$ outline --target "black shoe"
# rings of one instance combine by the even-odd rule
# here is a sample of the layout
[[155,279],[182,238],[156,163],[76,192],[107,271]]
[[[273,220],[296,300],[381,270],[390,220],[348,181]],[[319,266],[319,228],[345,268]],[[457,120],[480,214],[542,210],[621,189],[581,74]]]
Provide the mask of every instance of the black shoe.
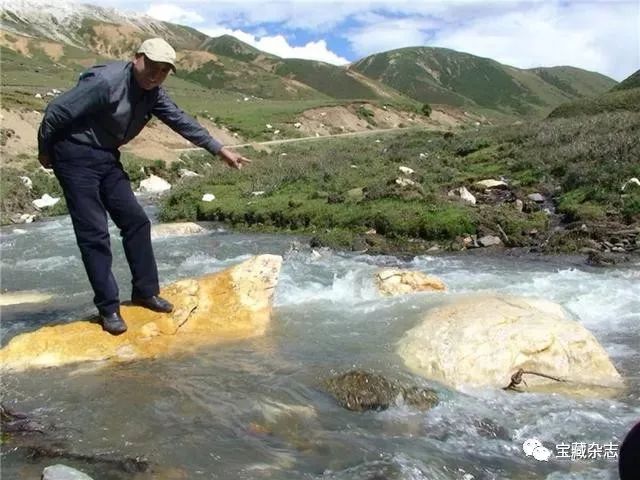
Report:
[[104,330],[113,335],[119,335],[127,331],[127,326],[119,312],[113,312],[115,313],[104,315],[100,315],[100,319]]
[[131,301],[133,305],[141,306],[156,312],[166,313],[170,313],[173,309],[173,305],[169,302],[161,297],[157,296],[153,296],[146,298],[137,298],[133,297]]

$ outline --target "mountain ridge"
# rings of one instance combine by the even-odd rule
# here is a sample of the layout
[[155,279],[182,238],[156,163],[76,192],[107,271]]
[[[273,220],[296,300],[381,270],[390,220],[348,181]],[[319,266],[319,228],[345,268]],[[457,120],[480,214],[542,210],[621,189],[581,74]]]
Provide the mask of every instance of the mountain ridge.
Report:
[[64,63],[70,46],[85,52],[75,51],[74,55],[88,61],[92,53],[105,58],[126,58],[131,56],[140,42],[150,36],[162,36],[175,46],[180,64],[179,76],[208,88],[227,90],[274,100],[287,100],[332,98],[337,100],[358,99],[412,103],[442,104],[511,116],[542,116],[564,102],[600,94],[611,89],[617,82],[601,74],[567,66],[524,69],[502,64],[492,59],[444,48],[423,46],[396,49],[370,55],[343,67],[313,60],[283,58],[264,52],[229,35],[211,37],[193,28],[157,20],[142,14],[65,1],[53,5],[34,0],[19,0],[2,7],[2,46],[16,50],[15,44],[7,41],[6,33],[22,36],[32,40],[20,39],[22,54],[29,55],[26,44],[44,39],[62,44],[48,47],[64,53],[53,61]]

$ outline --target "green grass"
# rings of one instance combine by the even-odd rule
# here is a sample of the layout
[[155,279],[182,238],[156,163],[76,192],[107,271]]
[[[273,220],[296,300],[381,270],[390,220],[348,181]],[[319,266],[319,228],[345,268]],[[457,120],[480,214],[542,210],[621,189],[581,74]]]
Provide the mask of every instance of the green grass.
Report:
[[[36,161],[32,160],[23,167],[16,167],[3,165],[0,177],[0,224],[12,223],[10,219],[13,214],[30,213],[38,213],[31,202],[46,193],[53,197],[62,198],[54,207],[44,208],[39,215],[53,216],[67,213],[66,203],[62,195],[62,191],[55,177],[40,170]],[[18,177],[26,176],[32,180],[32,188],[28,189]]]
[[[577,119],[562,119],[448,135],[418,131],[380,136],[380,144],[369,138],[336,139],[282,146],[269,154],[248,149],[246,155],[255,160],[251,166],[239,172],[227,169],[221,164],[204,167],[208,157],[195,154],[187,158],[188,167],[204,176],[178,185],[161,207],[162,220],[219,220],[240,228],[298,232],[316,236],[323,242],[339,246],[361,244],[364,238],[370,248],[381,248],[377,242],[403,250],[437,241],[446,245],[467,234],[506,234],[512,246],[526,246],[533,241],[529,234],[533,229],[543,234],[551,225],[546,213],[531,203],[521,213],[509,202],[496,205],[485,204],[474,207],[452,200],[447,194],[450,189],[463,185],[471,189],[474,182],[487,178],[507,178],[515,195],[524,200],[529,193],[539,192],[554,200],[565,221],[599,222],[604,221],[634,222],[640,220],[640,196],[621,195],[620,188],[626,179],[640,175],[640,148],[635,140],[640,122],[635,114],[617,113]],[[400,164],[415,169],[414,187],[401,187],[394,182],[400,175]],[[216,200],[210,203],[200,201],[203,193],[214,193]],[[377,236],[364,235],[370,229],[376,229]],[[264,191],[263,196],[252,196],[253,191]],[[615,158],[615,169],[609,165]]]

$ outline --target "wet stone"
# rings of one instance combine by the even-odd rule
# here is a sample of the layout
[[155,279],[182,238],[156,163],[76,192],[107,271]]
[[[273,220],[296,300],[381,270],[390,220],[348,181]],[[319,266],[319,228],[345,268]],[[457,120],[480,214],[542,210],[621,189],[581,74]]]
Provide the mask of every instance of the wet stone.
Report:
[[324,386],[328,393],[332,395],[340,405],[351,411],[384,410],[391,406],[398,405],[402,403],[421,410],[429,409],[438,404],[438,397],[436,392],[432,390],[415,386],[404,386],[395,381],[388,380],[383,376],[359,370],[355,370],[324,380]]
[[494,439],[498,439],[508,441],[512,439],[507,429],[490,419],[486,418],[482,418],[474,421],[474,425],[479,435],[486,438]]

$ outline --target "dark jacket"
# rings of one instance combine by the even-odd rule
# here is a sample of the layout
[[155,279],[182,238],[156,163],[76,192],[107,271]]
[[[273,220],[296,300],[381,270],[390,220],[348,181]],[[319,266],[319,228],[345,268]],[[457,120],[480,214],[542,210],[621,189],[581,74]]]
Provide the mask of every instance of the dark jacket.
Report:
[[211,137],[208,131],[176,105],[161,86],[145,92],[134,79],[132,62],[115,62],[109,64],[97,65],[82,73],[76,86],[50,102],[46,109],[38,134],[38,146],[40,154],[50,154],[52,144],[57,140],[66,139],[103,149],[116,149],[134,138],[144,127],[153,115],[192,143],[216,155],[223,145]]

